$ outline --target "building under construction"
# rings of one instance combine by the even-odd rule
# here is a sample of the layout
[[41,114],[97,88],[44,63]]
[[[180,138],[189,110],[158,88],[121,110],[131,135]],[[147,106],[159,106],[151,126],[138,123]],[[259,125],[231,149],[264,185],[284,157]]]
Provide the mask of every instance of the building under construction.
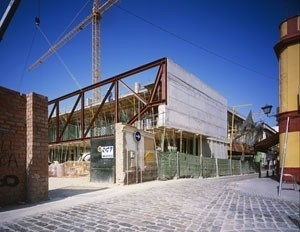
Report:
[[[155,149],[163,151],[177,151],[189,154],[220,158],[227,158],[228,143],[227,136],[227,100],[216,91],[204,83],[197,77],[186,71],[168,58],[162,58],[91,85],[53,100],[49,101],[49,160],[63,162],[70,160],[77,160],[85,153],[91,151],[91,138],[114,138],[115,124],[120,122],[134,126],[139,130],[147,131],[155,134]],[[93,93],[96,89],[101,97],[98,102],[93,100]]]

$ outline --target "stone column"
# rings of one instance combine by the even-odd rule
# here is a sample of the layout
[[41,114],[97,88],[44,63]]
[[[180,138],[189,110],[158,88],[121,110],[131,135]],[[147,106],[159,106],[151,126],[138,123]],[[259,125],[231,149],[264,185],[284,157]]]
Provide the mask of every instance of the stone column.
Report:
[[27,157],[26,161],[27,175],[27,196],[26,198],[28,202],[35,202],[48,199],[48,119],[48,102],[47,97],[42,96],[34,93],[29,93],[31,94],[26,95],[27,104],[26,105],[26,115],[27,137]]

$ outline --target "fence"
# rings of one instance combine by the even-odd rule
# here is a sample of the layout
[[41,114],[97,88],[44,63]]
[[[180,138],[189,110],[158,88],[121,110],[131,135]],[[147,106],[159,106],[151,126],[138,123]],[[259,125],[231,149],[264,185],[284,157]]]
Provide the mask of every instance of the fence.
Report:
[[225,176],[246,174],[255,173],[254,163],[251,161],[231,160],[227,159],[220,159],[200,156],[196,156],[177,152],[178,153],[168,152],[157,152],[158,179],[163,180],[171,179],[175,178],[196,177],[194,178],[201,177],[206,178],[210,177]]

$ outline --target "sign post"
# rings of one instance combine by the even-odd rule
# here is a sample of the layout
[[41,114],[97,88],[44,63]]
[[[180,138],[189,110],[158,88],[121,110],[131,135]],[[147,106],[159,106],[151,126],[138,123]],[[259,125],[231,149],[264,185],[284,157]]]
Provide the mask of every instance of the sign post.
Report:
[[141,140],[141,133],[139,131],[135,131],[134,134],[135,141],[138,142]]
[[[137,145],[137,149],[136,164],[136,183],[138,183],[138,166],[139,150],[139,143],[141,139],[141,137],[142,137],[140,132],[139,131],[135,131],[134,134],[135,135],[133,135]],[[141,184],[142,182],[142,164],[140,168],[141,172]]]

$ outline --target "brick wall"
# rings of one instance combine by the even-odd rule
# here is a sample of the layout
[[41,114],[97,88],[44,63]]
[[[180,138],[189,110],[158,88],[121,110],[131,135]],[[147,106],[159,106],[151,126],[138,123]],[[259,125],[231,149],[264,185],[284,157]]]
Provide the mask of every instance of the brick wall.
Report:
[[48,199],[48,145],[47,114],[48,109],[46,97],[34,93],[26,95],[1,87],[0,88],[0,206],[8,205],[26,201],[31,202]]
[[10,90],[0,87],[0,206],[17,202],[24,202],[26,199],[26,128],[26,96]]
[[27,102],[26,116],[27,132],[27,157],[26,161],[27,165],[27,201],[32,202],[48,199],[48,119],[48,102],[46,97],[37,94],[31,93],[26,96]]

